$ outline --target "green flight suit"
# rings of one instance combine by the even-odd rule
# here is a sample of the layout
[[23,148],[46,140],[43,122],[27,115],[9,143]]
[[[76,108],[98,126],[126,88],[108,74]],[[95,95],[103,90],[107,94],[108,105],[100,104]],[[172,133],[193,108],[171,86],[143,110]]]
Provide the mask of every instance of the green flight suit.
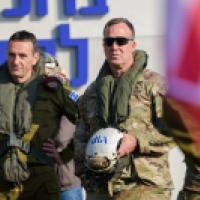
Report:
[[[0,142],[4,139],[9,137],[11,131],[17,131],[19,137],[26,133],[31,126],[32,123],[40,125],[31,142],[32,147],[41,150],[42,144],[49,138],[54,138],[58,131],[61,116],[64,115],[74,123],[78,115],[77,107],[71,91],[68,87],[63,85],[57,81],[54,81],[53,85],[57,87],[50,88],[47,83],[46,87],[43,82],[47,80],[43,75],[35,75],[29,82],[19,86],[13,83],[7,72],[6,68],[0,70],[0,113],[5,115],[4,119],[1,114],[0,123]],[[28,167],[30,171],[30,177],[25,181],[16,185],[15,183],[7,182],[4,178],[2,170],[0,172],[0,200],[18,200],[16,199],[25,200],[41,200],[45,199],[52,200],[59,200],[59,196],[60,190],[56,174],[55,173],[54,168],[38,158],[30,154],[27,161]],[[72,144],[61,153],[62,160],[66,161],[70,160],[73,154]],[[0,167],[2,167],[4,159],[4,156],[0,156]],[[9,104],[11,100],[10,108],[9,110]],[[9,112],[5,113],[7,108]]]

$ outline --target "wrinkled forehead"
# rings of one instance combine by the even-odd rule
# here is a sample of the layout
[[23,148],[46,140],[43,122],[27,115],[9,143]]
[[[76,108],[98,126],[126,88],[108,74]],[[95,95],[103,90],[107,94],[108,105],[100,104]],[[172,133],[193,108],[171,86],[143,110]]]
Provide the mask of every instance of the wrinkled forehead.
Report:
[[29,40],[13,40],[9,42],[8,47],[8,52],[24,52],[29,53],[29,52],[33,53],[34,52],[34,48],[33,43]]

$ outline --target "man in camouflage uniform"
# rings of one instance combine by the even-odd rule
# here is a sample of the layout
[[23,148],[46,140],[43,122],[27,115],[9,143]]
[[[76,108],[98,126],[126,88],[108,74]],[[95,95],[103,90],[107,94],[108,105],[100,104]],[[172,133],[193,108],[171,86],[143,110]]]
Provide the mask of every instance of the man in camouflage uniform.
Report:
[[[77,117],[76,95],[65,85],[60,82],[56,77],[58,72],[51,60],[45,60],[38,51],[36,38],[32,33],[25,31],[20,31],[13,34],[9,39],[8,52],[8,61],[0,68],[0,169],[0,200],[38,200],[42,199],[55,200],[59,200],[60,190],[56,174],[53,167],[54,163],[42,150],[42,146],[49,138],[53,139],[58,132],[61,116],[65,115],[71,122],[75,122]],[[72,159],[72,150],[70,147],[65,149],[65,153],[61,152],[61,156],[66,162]]]
[[[81,98],[79,103],[81,116],[76,127],[75,136],[77,165],[77,173],[82,177],[83,183],[87,191],[88,200],[106,200],[110,199],[121,200],[169,200],[172,187],[172,182],[170,176],[168,162],[168,152],[173,144],[172,139],[163,135],[165,128],[162,119],[162,102],[165,89],[162,78],[157,74],[145,68],[147,64],[147,54],[143,51],[135,50],[136,44],[134,40],[135,32],[133,26],[127,19],[121,18],[113,18],[105,26],[103,34],[104,35],[103,44],[106,59],[95,82],[89,86]],[[84,167],[85,148],[91,135],[101,128],[111,127],[119,129],[123,134],[123,138],[120,146],[118,150],[118,154],[121,158],[129,154],[133,159],[129,160],[129,164],[116,173],[106,175],[102,174],[94,173]]]
[[[185,160],[187,168],[186,170],[185,181],[183,189],[178,196],[178,200],[200,200],[200,153],[198,145],[195,141],[199,138],[198,134],[200,129],[200,125],[197,117],[192,116],[194,112],[198,111],[198,109],[188,104],[177,99],[171,97],[167,97],[164,102],[164,116],[168,125],[169,129],[168,134],[173,137],[185,155]],[[197,136],[195,139],[195,135]]]

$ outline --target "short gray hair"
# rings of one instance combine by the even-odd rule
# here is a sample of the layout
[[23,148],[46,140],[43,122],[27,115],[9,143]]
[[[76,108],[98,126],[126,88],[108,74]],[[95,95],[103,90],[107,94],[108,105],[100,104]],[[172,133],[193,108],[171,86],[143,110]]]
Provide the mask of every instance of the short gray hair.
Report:
[[105,35],[105,33],[106,29],[115,24],[123,23],[127,25],[130,30],[131,30],[133,39],[135,38],[135,29],[132,23],[126,18],[113,18],[107,22],[104,27],[103,31],[103,35]]

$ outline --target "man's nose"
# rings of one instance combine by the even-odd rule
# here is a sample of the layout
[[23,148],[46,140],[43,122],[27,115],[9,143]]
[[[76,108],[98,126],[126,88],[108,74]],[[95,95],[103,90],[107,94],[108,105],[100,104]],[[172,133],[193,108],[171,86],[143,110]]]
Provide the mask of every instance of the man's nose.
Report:
[[15,56],[13,59],[13,63],[16,64],[18,64],[20,60],[19,56]]
[[112,49],[115,49],[119,47],[119,45],[117,45],[116,41],[114,41],[111,46]]

